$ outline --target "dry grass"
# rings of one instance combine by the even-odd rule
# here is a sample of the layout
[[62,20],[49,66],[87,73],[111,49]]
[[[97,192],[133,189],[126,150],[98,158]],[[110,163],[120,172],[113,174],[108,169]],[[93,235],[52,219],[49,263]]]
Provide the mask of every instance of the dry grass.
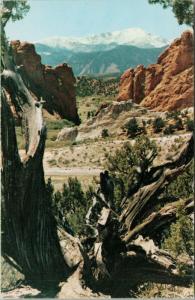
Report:
[[189,298],[193,299],[194,295],[194,289],[193,285],[187,288],[188,287],[182,287],[171,285],[162,284],[152,283],[146,283],[141,286],[136,294],[136,298],[162,298],[168,298],[172,299],[177,298],[181,298],[185,299]]
[[18,271],[12,266],[7,262],[5,260],[2,256],[1,258],[1,291],[7,291],[16,288],[16,287],[20,282],[24,280],[24,275],[22,274]]
[[46,148],[45,158],[49,166],[64,167],[84,167],[99,168],[103,168],[106,161],[106,157],[111,153],[114,153],[116,149],[118,149],[124,144],[125,140],[118,141],[112,140],[108,140],[101,139],[98,141],[88,141],[74,145],[66,145],[62,148],[50,150],[48,151]]

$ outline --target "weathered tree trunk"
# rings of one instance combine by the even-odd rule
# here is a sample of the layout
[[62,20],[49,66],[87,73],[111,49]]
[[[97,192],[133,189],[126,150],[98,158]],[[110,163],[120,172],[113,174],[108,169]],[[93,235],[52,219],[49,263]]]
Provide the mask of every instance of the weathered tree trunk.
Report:
[[[2,177],[3,199],[2,211],[3,223],[2,253],[6,255],[11,256],[20,267],[22,271],[27,277],[36,278],[50,278],[54,279],[54,276],[65,275],[69,269],[64,260],[61,251],[57,235],[56,225],[50,211],[50,200],[46,192],[45,185],[42,161],[44,152],[46,133],[46,129],[42,121],[41,108],[35,106],[34,100],[24,85],[22,80],[19,74],[13,70],[8,70],[4,69],[2,76],[2,157]],[[27,152],[23,159],[20,157],[17,146],[14,120],[8,104],[8,99],[9,95],[17,101],[23,115],[27,121],[26,130],[28,131]],[[8,94],[8,85],[12,87],[13,94]]]
[[[82,248],[78,240],[67,234],[63,228],[58,228],[51,210],[51,199],[46,189],[44,177],[43,164],[43,159],[46,136],[46,128],[43,121],[42,114],[42,105],[31,91],[27,87],[14,62],[3,31],[3,42],[2,71],[1,75],[2,83],[2,109],[1,113],[2,127],[1,133],[2,157],[2,234],[2,255],[20,271],[24,274],[26,279],[34,282],[39,285],[49,283],[55,284],[62,280],[66,280],[77,267],[79,271],[79,281],[81,281],[84,274],[88,272],[85,256],[83,255]],[[13,113],[10,108],[13,108],[17,115],[21,117],[25,133],[25,146],[26,154],[21,156],[18,150],[15,128],[15,123]],[[85,265],[85,271],[81,268]]]

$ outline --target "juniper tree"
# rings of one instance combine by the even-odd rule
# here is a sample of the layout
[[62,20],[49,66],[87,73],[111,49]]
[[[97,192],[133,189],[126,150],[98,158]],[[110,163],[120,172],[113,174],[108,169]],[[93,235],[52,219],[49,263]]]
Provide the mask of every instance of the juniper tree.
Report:
[[150,4],[160,4],[164,7],[162,8],[171,8],[179,24],[184,24],[188,25],[193,26],[193,14],[194,16],[193,5],[194,4],[193,0],[148,0]]

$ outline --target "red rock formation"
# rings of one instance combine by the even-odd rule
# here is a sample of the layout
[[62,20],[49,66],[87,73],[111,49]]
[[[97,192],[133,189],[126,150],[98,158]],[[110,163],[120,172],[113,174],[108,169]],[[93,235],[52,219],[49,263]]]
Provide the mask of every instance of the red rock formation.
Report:
[[146,71],[143,65],[138,65],[134,72],[134,80],[133,95],[133,99],[134,99],[136,103],[140,103],[143,98],[144,92],[145,86],[144,88],[145,76],[145,71]]
[[119,87],[119,95],[117,99],[118,101],[122,101],[135,98],[134,97],[134,92],[133,94],[134,86],[134,69],[129,69],[125,71],[121,77]]
[[150,65],[146,68],[141,65],[134,69],[128,69],[122,76],[120,80],[119,93],[117,100],[120,101],[131,99],[136,103],[141,103],[142,106],[158,111],[167,111],[182,109],[193,105],[193,34],[189,31],[187,31],[182,34],[181,38],[177,39],[162,53],[158,59],[157,64]]
[[11,43],[13,54],[16,64],[19,68],[20,72],[24,79],[26,79],[32,91],[37,97],[39,100],[41,96],[46,102],[43,107],[51,114],[59,115],[62,118],[66,118],[78,124],[79,120],[76,104],[76,100],[75,85],[76,81],[71,67],[66,64],[59,65],[54,68],[46,66],[41,63],[41,57],[36,53],[34,45],[26,42],[12,41]]

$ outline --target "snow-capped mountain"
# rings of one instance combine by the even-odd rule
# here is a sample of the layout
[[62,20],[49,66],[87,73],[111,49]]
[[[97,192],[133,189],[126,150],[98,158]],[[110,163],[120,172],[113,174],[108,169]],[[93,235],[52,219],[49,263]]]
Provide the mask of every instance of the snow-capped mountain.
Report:
[[117,31],[109,33],[105,33],[98,35],[94,35],[87,37],[52,37],[34,43],[37,51],[41,55],[43,64],[56,65],[65,62],[72,66],[75,75],[86,75],[116,73],[120,73],[130,67],[134,67],[139,64],[147,65],[155,62],[159,54],[164,50],[165,46],[169,44],[166,40],[160,37],[147,33],[143,30],[138,28],[131,28],[120,31]]
[[86,37],[53,37],[44,39],[40,41],[34,42],[36,43],[48,46],[53,48],[64,49],[70,50],[74,52],[82,52],[101,51],[105,51],[110,50],[120,45],[128,45],[135,46],[141,48],[159,48],[164,46],[168,44],[168,41],[160,37],[146,32],[142,29],[138,28],[129,28],[124,30],[98,34],[100,35],[93,35]]

